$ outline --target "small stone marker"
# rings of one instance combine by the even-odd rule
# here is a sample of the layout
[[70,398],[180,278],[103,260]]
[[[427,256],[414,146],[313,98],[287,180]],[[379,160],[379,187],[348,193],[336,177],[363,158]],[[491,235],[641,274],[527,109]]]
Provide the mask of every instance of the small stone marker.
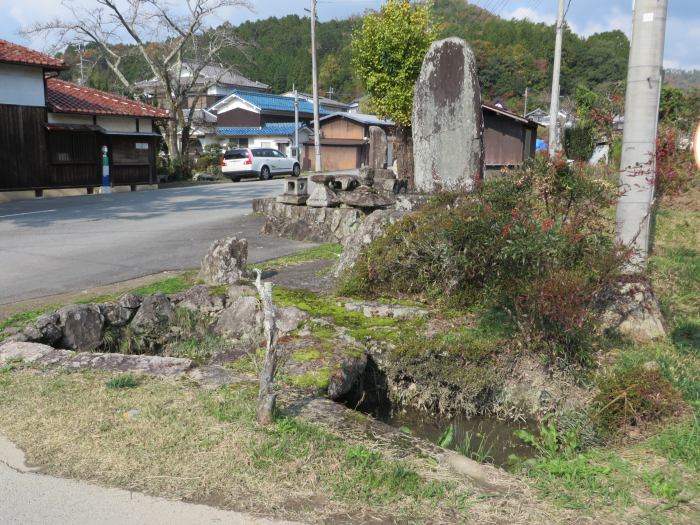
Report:
[[299,205],[305,204],[309,197],[308,188],[308,178],[298,178],[294,179],[288,179],[284,180],[284,194],[277,196],[276,201],[284,204]]
[[426,56],[415,88],[412,126],[416,190],[423,192],[435,192],[443,190],[471,190],[475,180],[482,176],[484,159],[483,140],[483,121],[481,108],[480,89],[473,52],[463,39],[449,38],[432,44]]
[[372,168],[380,169],[385,167],[387,156],[387,139],[385,131],[381,127],[375,126],[370,126],[369,131],[369,167]]
[[248,250],[248,244],[246,239],[238,240],[235,236],[217,240],[216,239],[209,249],[202,262],[199,277],[204,280],[206,284],[214,285],[225,284],[236,284],[246,273]]

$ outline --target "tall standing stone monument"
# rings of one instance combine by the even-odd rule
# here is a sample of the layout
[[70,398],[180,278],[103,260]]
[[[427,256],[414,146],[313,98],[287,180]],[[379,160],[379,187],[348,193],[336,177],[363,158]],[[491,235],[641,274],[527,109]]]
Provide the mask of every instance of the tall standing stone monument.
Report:
[[464,40],[457,38],[450,38],[432,43],[426,56],[415,88],[412,127],[416,190],[423,192],[434,192],[444,190],[471,190],[475,181],[482,176],[484,160],[483,137],[483,123],[479,85],[474,55]]
[[369,131],[369,168],[381,169],[384,168],[387,160],[387,150],[388,148],[386,132],[380,126],[370,126]]

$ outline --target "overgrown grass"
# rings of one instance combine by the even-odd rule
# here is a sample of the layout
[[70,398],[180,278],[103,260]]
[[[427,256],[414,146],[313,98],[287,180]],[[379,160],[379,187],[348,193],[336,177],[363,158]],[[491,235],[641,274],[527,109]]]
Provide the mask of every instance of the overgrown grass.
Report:
[[682,462],[700,474],[700,417],[696,412],[692,417],[682,422],[673,424],[665,428],[647,442],[647,445],[660,454],[671,461]]
[[133,388],[137,387],[139,384],[139,379],[135,375],[131,374],[125,374],[117,376],[111,379],[105,383],[106,388],[114,390],[118,389]]
[[334,243],[327,243],[304,250],[291,255],[285,256],[279,258],[249,265],[263,271],[276,270],[288,267],[300,265],[309,262],[323,260],[337,260],[342,253],[342,245]]
[[131,293],[142,296],[151,295],[158,293],[167,294],[175,294],[186,290],[196,284],[197,271],[188,271],[176,276],[171,277],[151,283],[151,284],[133,289]]
[[59,308],[58,304],[45,307],[28,310],[14,314],[6,319],[0,321],[0,340],[2,340],[7,329],[21,327],[35,320],[40,316]]
[[[659,421],[641,430],[636,442],[607,449],[602,448],[565,455],[557,454],[527,462],[525,470],[543,494],[561,506],[575,509],[584,514],[618,522],[641,523],[697,523],[700,519],[697,503],[700,496],[700,319],[700,213],[691,209],[661,209],[657,214],[654,248],[650,263],[650,277],[669,325],[669,338],[643,345],[622,343],[611,364],[606,364],[609,382],[604,381],[603,390],[617,399],[618,415],[624,416],[625,405],[618,402],[642,388],[650,392],[651,386],[667,381],[691,408],[678,417]],[[628,420],[638,417],[637,407],[629,407]],[[680,408],[684,402],[678,400],[666,409]],[[652,394],[650,401],[661,399],[662,393]],[[673,395],[668,386],[663,384],[663,392]]]

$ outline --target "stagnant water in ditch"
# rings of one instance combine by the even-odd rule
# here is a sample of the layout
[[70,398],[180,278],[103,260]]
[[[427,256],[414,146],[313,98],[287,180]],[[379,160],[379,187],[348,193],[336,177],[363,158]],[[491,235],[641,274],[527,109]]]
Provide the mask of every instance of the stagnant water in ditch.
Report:
[[[378,420],[413,435],[458,451],[466,456],[481,462],[487,462],[505,468],[512,462],[508,460],[513,454],[522,458],[535,457],[535,450],[513,435],[515,431],[523,429],[533,432],[536,426],[533,422],[508,421],[482,416],[467,417],[462,414],[450,417],[431,415],[413,408],[396,406],[389,400],[385,374],[379,369],[374,361],[370,358],[364,374],[356,388],[342,400],[346,406],[372,416]],[[451,439],[449,444],[439,442],[451,428]]]
[[387,415],[378,419],[394,427],[435,443],[452,427],[453,435],[449,448],[456,450],[477,461],[488,462],[501,467],[508,467],[510,455],[529,458],[534,456],[534,450],[513,435],[516,430],[525,429],[532,431],[532,426],[525,422],[505,421],[482,416],[465,417],[461,415],[450,417],[431,416],[412,408],[394,408]]

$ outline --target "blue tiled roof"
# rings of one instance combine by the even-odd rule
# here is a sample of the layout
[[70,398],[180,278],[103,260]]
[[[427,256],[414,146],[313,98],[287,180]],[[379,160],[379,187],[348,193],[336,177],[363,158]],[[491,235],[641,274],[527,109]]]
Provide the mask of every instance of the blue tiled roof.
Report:
[[[258,107],[263,111],[277,111],[294,112],[294,98],[278,95],[240,90],[235,90],[231,92],[246,101]],[[303,99],[299,99],[299,112],[313,114],[313,104]],[[329,113],[324,107],[319,107],[319,115],[325,115]]]
[[[290,136],[294,134],[294,123],[269,123],[261,127],[221,127],[217,128],[217,135],[226,136]],[[300,123],[299,129],[306,127],[304,123]]]

